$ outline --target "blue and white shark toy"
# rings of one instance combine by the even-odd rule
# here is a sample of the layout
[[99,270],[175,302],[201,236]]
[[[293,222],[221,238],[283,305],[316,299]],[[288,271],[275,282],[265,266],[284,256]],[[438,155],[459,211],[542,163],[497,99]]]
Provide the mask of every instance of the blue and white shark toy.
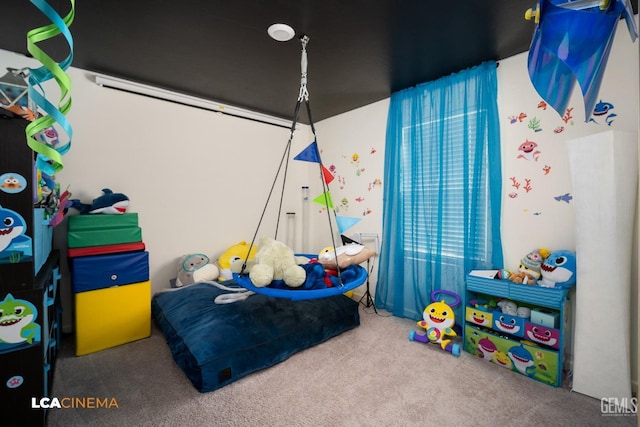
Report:
[[24,233],[27,231],[27,225],[23,217],[13,210],[7,209],[0,206],[0,260],[10,258],[10,262],[14,262],[18,260],[23,256],[32,256],[32,245],[31,238]]
[[70,207],[77,209],[82,214],[121,214],[126,213],[129,203],[129,198],[125,195],[121,193],[113,193],[111,189],[106,188],[102,190],[104,194],[101,196],[93,200],[92,204],[81,203],[79,199],[73,199],[69,201]]
[[569,288],[576,284],[576,256],[575,252],[567,250],[557,250],[550,253],[548,257],[544,261],[541,266],[541,280],[538,281],[538,285],[551,288]]

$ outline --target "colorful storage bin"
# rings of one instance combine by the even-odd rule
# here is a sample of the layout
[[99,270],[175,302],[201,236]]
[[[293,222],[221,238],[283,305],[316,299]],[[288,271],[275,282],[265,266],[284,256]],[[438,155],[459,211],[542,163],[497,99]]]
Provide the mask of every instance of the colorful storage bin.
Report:
[[482,326],[489,328],[493,327],[492,326],[493,316],[493,311],[485,308],[481,306],[475,307],[467,306],[466,308],[465,315],[466,321]]
[[464,350],[484,360],[534,379],[549,385],[560,387],[562,382],[561,374],[562,370],[559,366],[559,352],[530,343],[499,336],[491,332],[466,324],[465,329]]
[[84,355],[148,337],[151,333],[151,284],[149,280],[144,282],[89,291],[75,294],[75,302],[76,356]]
[[536,324],[529,322],[525,322],[524,329],[524,338],[537,344],[540,344],[554,348],[559,350],[560,340],[560,329],[552,328],[542,325]]
[[115,286],[141,282],[149,280],[149,254],[145,251],[130,252],[72,258],[73,284],[73,292],[83,292]]
[[560,324],[559,313],[558,311],[549,310],[541,308],[535,308],[531,310],[531,316],[530,320],[532,324],[533,323],[551,328],[558,328]]
[[504,313],[500,310],[496,310],[493,314],[493,318],[492,329],[493,329],[499,332],[506,333],[519,337],[523,337],[525,332],[525,319],[520,317]]

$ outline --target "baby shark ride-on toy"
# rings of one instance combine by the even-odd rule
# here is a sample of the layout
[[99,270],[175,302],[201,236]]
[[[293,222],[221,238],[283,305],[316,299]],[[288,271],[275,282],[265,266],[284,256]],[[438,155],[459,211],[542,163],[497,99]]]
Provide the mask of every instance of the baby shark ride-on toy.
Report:
[[[446,339],[447,336],[454,337],[458,335],[453,328],[455,324],[455,314],[453,310],[460,302],[460,296],[453,292],[445,290],[434,290],[431,294],[431,299],[433,302],[426,307],[423,313],[423,320],[418,322],[417,325],[426,330],[426,335],[419,334],[412,330],[409,333],[409,341],[417,341],[425,343],[433,343],[440,344],[442,349],[449,352],[457,358],[460,354],[460,346],[455,343],[451,343],[451,339]],[[454,298],[454,304],[448,305],[443,297],[438,301],[438,294],[446,295]]]

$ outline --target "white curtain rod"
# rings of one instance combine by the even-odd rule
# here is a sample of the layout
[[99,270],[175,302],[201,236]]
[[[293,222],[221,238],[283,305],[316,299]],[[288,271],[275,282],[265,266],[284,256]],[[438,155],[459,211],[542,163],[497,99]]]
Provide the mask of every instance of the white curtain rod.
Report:
[[236,107],[217,102],[182,94],[164,89],[111,76],[95,73],[95,83],[101,86],[124,91],[184,105],[216,112],[232,116],[272,125],[289,129],[291,128],[292,121],[265,114]]

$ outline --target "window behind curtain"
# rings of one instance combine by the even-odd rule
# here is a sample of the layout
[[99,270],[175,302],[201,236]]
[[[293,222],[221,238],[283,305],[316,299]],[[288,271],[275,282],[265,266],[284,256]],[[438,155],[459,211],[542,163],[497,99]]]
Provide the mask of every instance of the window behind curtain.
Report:
[[[465,140],[476,141],[476,128],[467,124],[482,119],[475,116],[486,115],[486,111],[478,110],[465,112],[456,112],[452,115],[438,120],[446,122],[448,147],[439,147],[436,142],[441,140],[437,134],[438,125],[437,121],[419,124],[424,141],[434,141],[425,145],[422,179],[404,179],[402,187],[402,197],[414,199],[414,204],[405,204],[405,218],[411,218],[411,221],[405,221],[404,230],[406,236],[410,236],[405,245],[405,250],[414,250],[421,252],[437,251],[441,256],[449,258],[463,258],[465,254],[464,237],[469,231],[469,227],[473,226],[478,237],[474,242],[472,253],[473,259],[486,263],[489,257],[487,245],[490,245],[487,227],[488,218],[488,182],[485,174],[480,171],[481,183],[476,187],[474,196],[479,200],[481,207],[477,211],[479,215],[471,219],[475,224],[465,224],[464,207],[464,193],[470,193],[464,171],[465,164],[469,164],[471,169],[470,173],[475,175],[473,160],[469,150],[461,142]],[[402,163],[408,177],[414,175],[412,167],[414,161],[410,147],[409,129],[405,128],[403,134]],[[439,149],[446,149],[455,160],[448,165],[446,170],[441,170],[438,162],[434,162],[433,158],[439,156]],[[429,230],[442,229],[441,238],[437,239]],[[440,191],[441,184],[450,196],[443,200]]]
[[[398,316],[419,319],[425,307],[430,303],[432,290],[444,289],[463,295],[466,275],[471,269],[489,269],[503,264],[500,231],[501,175],[500,154],[500,136],[497,103],[496,62],[488,62],[468,70],[392,94],[388,118],[385,153],[383,226],[379,273],[375,298],[376,305]],[[456,307],[456,317],[461,320],[463,307]]]

